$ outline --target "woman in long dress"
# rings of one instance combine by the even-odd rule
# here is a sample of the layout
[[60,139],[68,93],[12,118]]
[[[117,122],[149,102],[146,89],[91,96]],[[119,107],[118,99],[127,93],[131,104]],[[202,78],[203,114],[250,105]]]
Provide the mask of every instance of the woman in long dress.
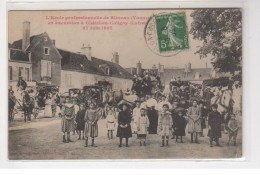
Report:
[[119,105],[119,107],[121,110],[118,115],[118,122],[117,137],[121,138],[120,139],[120,142],[119,147],[122,147],[122,139],[125,138],[126,140],[126,147],[128,147],[128,140],[131,136],[132,138],[131,124],[130,126],[131,120],[131,115],[129,111],[130,106],[125,103],[123,103]]
[[45,101],[45,105],[44,116],[47,117],[52,117],[52,99],[50,94],[49,93]]
[[[70,132],[72,132],[73,128],[73,124],[75,116],[74,105],[70,103],[69,102],[69,98],[68,96],[65,100],[65,104],[63,104],[61,112],[62,117],[61,128],[61,129],[63,133],[63,142],[71,142],[70,137]],[[65,135],[67,132],[67,138],[66,140]]]
[[193,138],[195,134],[195,143],[199,144],[198,139],[198,135],[202,132],[201,123],[201,111],[198,105],[197,106],[197,102],[195,99],[193,102],[193,106],[188,109],[188,115],[187,113],[188,121],[188,133],[192,134],[191,135],[191,143],[193,143]]

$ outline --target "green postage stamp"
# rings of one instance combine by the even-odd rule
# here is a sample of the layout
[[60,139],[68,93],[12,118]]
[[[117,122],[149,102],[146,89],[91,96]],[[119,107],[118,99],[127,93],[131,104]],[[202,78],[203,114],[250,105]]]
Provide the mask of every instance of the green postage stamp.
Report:
[[184,12],[180,13],[174,13],[166,14],[155,16],[155,20],[157,33],[159,50],[160,53],[165,52],[181,50],[188,49],[189,47],[188,38],[188,34],[186,24],[186,17]]

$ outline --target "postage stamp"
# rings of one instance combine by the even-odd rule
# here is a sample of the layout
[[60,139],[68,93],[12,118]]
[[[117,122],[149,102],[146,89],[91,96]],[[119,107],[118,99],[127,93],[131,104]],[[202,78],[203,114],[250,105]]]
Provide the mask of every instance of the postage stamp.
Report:
[[186,23],[186,19],[185,12],[178,12],[176,13],[162,13],[153,15],[147,22],[144,33],[146,43],[149,49],[154,53],[160,56],[166,56],[166,57],[175,55],[186,49],[189,49],[189,45],[188,32]]
[[158,41],[159,51],[161,52],[165,52],[179,50],[188,49],[189,47],[188,38],[188,34],[186,24],[185,12],[181,13],[174,13],[161,15],[155,16]]

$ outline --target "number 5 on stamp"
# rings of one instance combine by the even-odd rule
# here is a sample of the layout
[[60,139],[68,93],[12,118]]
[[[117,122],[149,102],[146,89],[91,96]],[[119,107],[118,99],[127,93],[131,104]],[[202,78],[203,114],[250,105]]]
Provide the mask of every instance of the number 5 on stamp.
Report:
[[155,20],[157,33],[158,43],[160,53],[164,52],[168,52],[187,49],[189,48],[188,35],[186,24],[185,12],[181,13],[176,13],[166,14],[155,16]]

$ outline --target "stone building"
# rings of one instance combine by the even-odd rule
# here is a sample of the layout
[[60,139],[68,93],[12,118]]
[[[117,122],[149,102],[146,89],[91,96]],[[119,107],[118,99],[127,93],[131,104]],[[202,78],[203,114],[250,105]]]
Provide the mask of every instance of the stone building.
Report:
[[22,39],[15,41],[11,44],[9,44],[9,85],[14,86],[17,84],[18,77],[22,76],[25,81],[30,82],[35,82],[31,85],[43,84],[51,86],[59,86],[61,94],[71,88],[81,88],[86,85],[93,85],[101,81],[106,81],[112,84],[112,89],[119,89],[125,90],[132,87],[132,75],[119,65],[119,53],[114,52],[111,61],[103,60],[92,56],[90,45],[86,46],[83,45],[81,49],[81,53],[75,53],[56,48],[54,39],[53,41],[46,32],[34,36],[30,36],[30,22],[26,21],[23,24],[23,32]]

